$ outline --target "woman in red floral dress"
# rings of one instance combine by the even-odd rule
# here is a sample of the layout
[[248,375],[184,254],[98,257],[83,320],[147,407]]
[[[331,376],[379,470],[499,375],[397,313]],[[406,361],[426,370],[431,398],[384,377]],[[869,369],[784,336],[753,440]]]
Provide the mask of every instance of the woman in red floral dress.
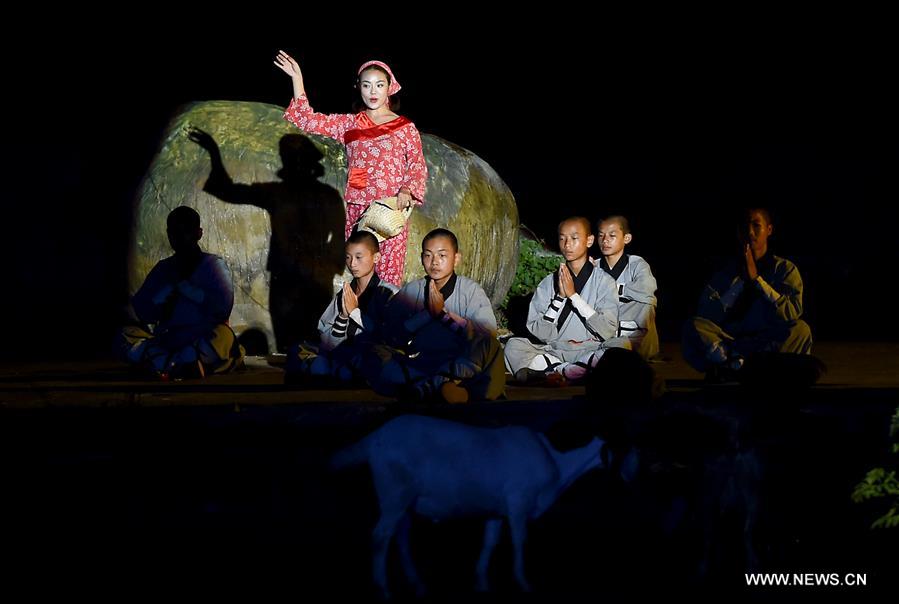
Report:
[[[344,197],[346,204],[345,239],[349,235],[361,215],[372,202],[396,195],[400,209],[423,204],[428,173],[419,132],[411,121],[394,113],[390,107],[390,97],[402,88],[387,65],[379,61],[370,61],[362,65],[358,72],[358,86],[365,109],[357,114],[323,114],[313,111],[306,96],[302,74],[298,62],[281,50],[273,62],[292,78],[294,96],[284,115],[287,120],[306,132],[319,134],[338,140],[346,146],[348,181]],[[380,278],[398,286],[402,286],[408,233],[408,223],[400,234],[381,243],[381,259],[376,268]]]

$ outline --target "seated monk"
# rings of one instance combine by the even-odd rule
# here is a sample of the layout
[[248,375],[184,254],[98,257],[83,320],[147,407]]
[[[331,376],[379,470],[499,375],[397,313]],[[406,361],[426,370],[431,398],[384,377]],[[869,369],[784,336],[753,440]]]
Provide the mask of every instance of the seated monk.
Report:
[[326,308],[319,319],[320,346],[317,356],[301,345],[294,346],[288,356],[285,382],[302,381],[302,376],[312,375],[337,378],[345,381],[360,377],[359,371],[364,354],[372,344],[384,343],[383,329],[387,304],[397,290],[396,286],[381,280],[375,269],[380,257],[379,243],[375,235],[367,231],[357,231],[350,236],[345,245],[345,260],[347,268],[353,276],[352,281],[345,283],[333,300]]
[[[539,344],[523,337],[510,338],[505,344],[505,364],[518,382],[561,381],[580,381],[595,367],[611,340],[618,334],[618,291],[615,279],[589,261],[588,252],[594,241],[590,222],[584,217],[571,217],[561,222],[558,228],[560,249],[565,260],[556,272],[546,276],[539,284],[530,303],[527,322],[528,329]],[[614,346],[629,348],[629,342],[620,337]]]
[[137,317],[144,325],[126,327],[121,334],[120,347],[126,360],[156,374],[164,379],[183,377],[202,377],[208,374],[228,372],[243,366],[244,352],[227,322],[233,305],[234,294],[231,276],[222,258],[202,251],[198,243],[203,234],[199,215],[193,208],[182,206],[173,210],[167,217],[167,235],[174,254],[156,264],[132,299],[132,306]]
[[768,239],[774,230],[770,214],[765,208],[750,208],[745,212],[740,233],[742,251],[738,259],[713,276],[700,296],[697,315],[685,326],[682,349],[685,360],[698,371],[705,372],[710,380],[736,378],[747,356],[753,353],[796,353],[806,355],[811,353],[812,338],[809,326],[801,319],[803,283],[797,267],[790,261],[774,255],[768,250]]
[[427,234],[422,242],[422,263],[427,276],[404,285],[388,304],[386,335],[391,346],[378,346],[366,369],[368,380],[376,392],[389,396],[456,403],[472,400],[493,400],[504,394],[505,382],[501,347],[495,336],[497,325],[490,300],[479,283],[454,272],[462,258],[455,233],[439,227]]

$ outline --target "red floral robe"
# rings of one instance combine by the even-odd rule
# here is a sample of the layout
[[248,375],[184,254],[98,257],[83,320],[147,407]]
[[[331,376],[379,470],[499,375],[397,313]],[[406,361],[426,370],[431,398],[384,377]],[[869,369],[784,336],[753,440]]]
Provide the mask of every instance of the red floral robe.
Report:
[[[423,205],[428,171],[423,155],[420,135],[414,124],[404,116],[377,126],[364,111],[357,114],[322,114],[314,112],[305,96],[293,98],[283,117],[304,131],[322,135],[339,141],[346,146],[348,181],[344,197],[347,205],[346,214],[345,237],[349,236],[354,225],[371,202],[396,195],[405,186],[410,192],[416,205]],[[381,258],[376,268],[381,280],[402,286],[409,225],[399,235],[381,242]]]

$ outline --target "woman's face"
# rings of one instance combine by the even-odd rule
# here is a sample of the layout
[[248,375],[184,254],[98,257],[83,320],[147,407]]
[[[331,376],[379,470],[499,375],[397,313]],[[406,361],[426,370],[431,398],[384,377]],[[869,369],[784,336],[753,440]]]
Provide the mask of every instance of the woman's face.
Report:
[[360,74],[359,88],[362,99],[367,108],[374,110],[379,109],[387,103],[389,83],[388,76],[378,69],[367,69]]

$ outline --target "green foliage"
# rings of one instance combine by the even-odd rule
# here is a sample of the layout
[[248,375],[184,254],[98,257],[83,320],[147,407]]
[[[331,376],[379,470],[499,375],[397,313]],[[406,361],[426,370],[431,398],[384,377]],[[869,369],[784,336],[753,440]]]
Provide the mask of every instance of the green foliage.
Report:
[[[899,481],[896,470],[889,471],[884,468],[874,468],[868,472],[864,479],[856,487],[852,495],[852,500],[857,503],[877,499],[887,499],[891,504],[885,514],[875,520],[872,524],[872,528],[899,528]],[[898,407],[891,421],[890,433],[892,438],[899,439],[899,409]],[[894,443],[891,450],[895,454],[899,454],[899,443]]]
[[524,296],[534,291],[544,277],[557,269],[561,261],[561,255],[546,252],[538,242],[522,237],[520,241],[520,251],[518,265],[513,283],[500,307],[505,311],[510,298],[518,296]]

